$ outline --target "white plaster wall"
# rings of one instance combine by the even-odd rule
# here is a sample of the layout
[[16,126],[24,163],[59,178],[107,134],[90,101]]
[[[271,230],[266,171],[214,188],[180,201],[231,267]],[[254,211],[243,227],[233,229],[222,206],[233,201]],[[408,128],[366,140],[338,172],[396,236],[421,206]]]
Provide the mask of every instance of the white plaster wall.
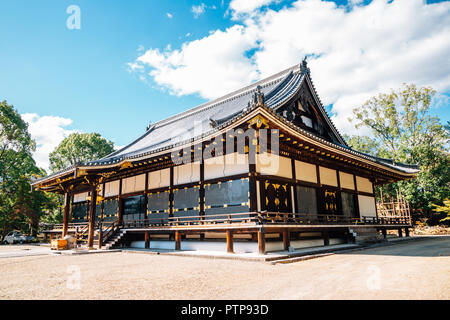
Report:
[[126,194],[135,192],[144,191],[145,189],[145,174],[142,174],[142,175],[130,177],[122,180],[122,194]]
[[82,202],[86,201],[88,194],[86,191],[85,193],[75,194],[73,200],[74,203]]
[[295,161],[296,179],[299,180],[308,182],[317,183],[317,174],[316,165],[296,160]]
[[357,190],[362,192],[373,193],[373,188],[372,183],[369,179],[357,176],[356,179],[357,186]]
[[[181,250],[200,251],[211,251],[226,252],[226,241],[209,241],[181,240]],[[234,253],[254,253],[258,252],[258,246],[257,242],[250,242],[244,241],[245,242],[234,241]],[[291,246],[296,249],[314,247],[319,247],[324,245],[323,239],[315,239],[311,240],[291,240]],[[175,250],[175,241],[163,240],[150,240],[150,249],[158,249]],[[279,251],[284,251],[284,246],[282,241],[275,242],[266,242],[266,252]],[[145,248],[145,241],[135,241],[131,243],[131,248]],[[330,238],[330,245],[341,244],[346,242],[342,239],[334,238]]]
[[[196,241],[192,240],[186,241],[181,240],[181,250],[202,251],[213,251],[226,252],[226,242],[210,241]],[[258,246],[256,242],[238,242],[234,241],[234,253],[252,253],[258,251]],[[160,249],[175,250],[175,241],[154,240],[150,240],[150,249]],[[131,248],[145,248],[145,241],[135,241],[131,243]]]
[[170,186],[170,169],[168,168],[166,169],[150,172],[149,175],[148,190],[155,189],[166,187]]
[[280,176],[278,177],[292,178],[292,163],[290,158],[280,156],[273,154],[266,153],[262,154],[256,154],[256,171],[261,174],[265,175]]
[[341,189],[342,188],[350,189],[355,191],[354,178],[352,174],[345,173],[343,172],[339,172]]
[[375,198],[373,197],[368,196],[358,195],[358,199],[360,214],[361,218],[363,216],[367,216],[376,217],[376,215]]
[[204,166],[204,176],[205,180],[208,180],[225,176],[224,172],[225,170],[225,161],[224,156],[218,156],[213,158],[205,159],[204,161],[205,165]]
[[225,176],[230,176],[239,174],[248,173],[249,171],[248,154],[243,154],[233,153],[231,154],[227,154],[224,159],[225,163],[225,167],[224,172]]
[[116,180],[116,181],[109,182],[105,184],[105,197],[110,197],[119,195],[120,184],[120,180]]
[[337,174],[336,170],[331,169],[320,166],[319,169],[320,179],[320,183],[324,185],[328,185],[337,187],[338,186],[337,179]]
[[191,183],[198,182],[200,179],[200,165],[199,161],[194,163],[190,163],[174,167],[174,185],[178,185]]

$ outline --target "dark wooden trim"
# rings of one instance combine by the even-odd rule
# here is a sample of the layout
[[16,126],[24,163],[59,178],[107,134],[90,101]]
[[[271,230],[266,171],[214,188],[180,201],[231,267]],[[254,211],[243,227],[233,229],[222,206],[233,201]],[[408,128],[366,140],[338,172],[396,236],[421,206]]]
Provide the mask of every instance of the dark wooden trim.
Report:
[[[295,213],[297,212],[297,203],[298,203],[296,186],[297,184],[296,176],[295,159],[293,158],[291,158],[292,176],[294,182],[291,188],[292,188],[293,193],[294,197],[293,198],[294,203],[292,203],[292,212]],[[292,199],[292,196],[291,197]]]
[[149,249],[150,247],[150,237],[149,232],[145,232],[145,249]]
[[64,208],[63,223],[63,227],[62,238],[64,238],[68,233],[68,229],[70,210],[70,194],[66,192],[64,198]]
[[174,187],[174,168],[172,165],[170,168],[170,184],[169,188],[170,192],[169,197],[169,217],[173,217],[174,209],[174,195],[173,191]]
[[259,231],[257,232],[258,240],[258,250],[259,254],[266,254],[266,244],[265,233],[263,231]]
[[289,250],[290,244],[290,233],[289,229],[285,229],[287,230],[283,230],[283,242],[284,250]]
[[321,167],[317,164],[316,165],[317,184],[320,186],[321,186],[321,181],[320,172],[320,168],[318,167]]
[[119,225],[121,225],[123,221],[123,199],[121,198],[122,194],[122,179],[121,179],[119,184],[119,188],[118,205],[118,219],[117,221]]
[[95,186],[94,185],[91,189],[91,197],[89,215],[89,221],[88,242],[88,248],[92,250],[94,243],[94,233],[95,225],[96,207],[97,191]]
[[149,174],[147,173],[145,173],[145,185],[144,204],[145,208],[144,213],[144,219],[146,220],[148,216],[148,186]]
[[181,251],[181,233],[178,231],[176,231],[175,234],[175,250],[179,251],[180,249]]
[[323,231],[322,234],[324,242],[324,246],[329,246],[330,244],[330,242],[329,231]]
[[[202,220],[203,218],[204,220],[205,212],[205,195],[204,176],[204,161],[201,161],[200,164],[200,180],[199,185],[200,183],[199,198],[199,214]],[[203,151],[203,147],[202,145],[202,149]]]
[[227,251],[227,253],[234,253],[234,246],[233,231],[231,230],[227,230],[226,233]]

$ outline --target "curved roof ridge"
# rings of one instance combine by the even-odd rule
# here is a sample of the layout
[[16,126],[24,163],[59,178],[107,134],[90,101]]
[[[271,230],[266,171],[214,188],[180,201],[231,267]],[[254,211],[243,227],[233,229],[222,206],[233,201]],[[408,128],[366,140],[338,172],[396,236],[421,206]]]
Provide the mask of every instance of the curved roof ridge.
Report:
[[249,93],[255,90],[258,85],[269,85],[276,81],[279,81],[283,79],[286,73],[299,69],[299,65],[297,64],[280,72],[249,85],[218,98],[212,100],[200,105],[167,118],[154,123],[154,125],[159,127],[173,122],[184,116],[192,115],[232,100]]

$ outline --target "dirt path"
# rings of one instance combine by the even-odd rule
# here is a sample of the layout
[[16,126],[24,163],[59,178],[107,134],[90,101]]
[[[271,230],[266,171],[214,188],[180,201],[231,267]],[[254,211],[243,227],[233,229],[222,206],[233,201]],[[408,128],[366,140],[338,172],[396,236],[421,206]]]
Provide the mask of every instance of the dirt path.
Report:
[[76,256],[35,256],[0,259],[0,299],[450,299],[450,237],[439,237],[341,254],[285,265],[271,265],[266,263],[208,259],[128,253],[110,253]]

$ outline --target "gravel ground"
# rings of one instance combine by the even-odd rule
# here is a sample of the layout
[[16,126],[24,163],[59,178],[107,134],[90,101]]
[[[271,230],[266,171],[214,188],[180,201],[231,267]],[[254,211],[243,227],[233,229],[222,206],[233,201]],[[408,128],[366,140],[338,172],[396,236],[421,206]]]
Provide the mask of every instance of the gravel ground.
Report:
[[182,257],[120,252],[71,256],[61,256],[57,255],[18,257],[0,259],[0,299],[194,299],[198,300],[211,299],[446,299],[450,299],[450,236],[416,241],[334,255],[312,260],[289,264],[271,265],[267,263],[229,260]]

